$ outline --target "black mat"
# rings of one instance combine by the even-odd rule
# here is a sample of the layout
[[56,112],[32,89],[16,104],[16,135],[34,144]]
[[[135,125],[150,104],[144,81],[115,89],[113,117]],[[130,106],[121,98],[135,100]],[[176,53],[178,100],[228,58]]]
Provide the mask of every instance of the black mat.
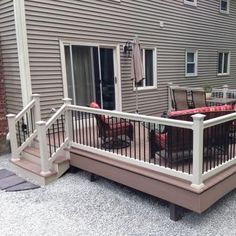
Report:
[[1,169],[0,172],[0,179],[2,179],[9,176],[16,175],[14,173],[5,169]]
[[16,175],[12,172],[5,169],[1,169],[0,172],[0,189],[11,192],[9,191],[20,191],[32,189],[39,188],[39,186],[31,183],[20,177]]
[[19,184],[8,188],[4,191],[8,192],[17,191],[21,191],[26,190],[39,188],[40,186],[34,184],[30,182],[26,182]]

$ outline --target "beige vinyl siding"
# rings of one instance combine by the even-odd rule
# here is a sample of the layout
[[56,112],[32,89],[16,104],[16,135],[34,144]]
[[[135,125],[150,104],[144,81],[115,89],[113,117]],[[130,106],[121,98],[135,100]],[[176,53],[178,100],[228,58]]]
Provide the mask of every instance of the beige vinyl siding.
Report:
[[1,0],[0,3],[0,45],[2,53],[3,60],[4,78],[5,82],[6,92],[7,112],[17,114],[21,110],[22,104],[21,84],[20,80],[19,69],[18,58],[16,38],[15,26],[14,15],[13,0]]
[[[171,82],[181,85],[203,86],[208,82],[214,86],[219,87],[227,83],[232,87],[236,88],[236,26],[236,0],[231,0],[229,15],[219,13],[219,0],[198,1],[197,8],[183,4],[183,0],[158,0],[154,1],[138,0],[123,0],[119,2],[104,0],[63,0],[59,1],[47,0],[25,0],[28,38],[33,92],[42,94],[43,106],[45,114],[53,107],[58,107],[63,96],[63,91],[59,39],[77,42],[88,42],[121,44],[121,70],[122,100],[123,111],[134,112],[135,108],[135,93],[130,76],[130,65],[131,61],[123,52],[123,46],[127,40],[132,40],[137,34],[143,47],[157,47],[157,89],[147,90],[138,92],[139,109],[142,114],[157,114],[167,109],[167,83]],[[185,78],[185,49],[198,49],[198,76]],[[231,60],[230,75],[225,77],[217,77],[217,51],[224,49],[231,51]],[[164,27],[160,28],[160,21],[164,21]]]

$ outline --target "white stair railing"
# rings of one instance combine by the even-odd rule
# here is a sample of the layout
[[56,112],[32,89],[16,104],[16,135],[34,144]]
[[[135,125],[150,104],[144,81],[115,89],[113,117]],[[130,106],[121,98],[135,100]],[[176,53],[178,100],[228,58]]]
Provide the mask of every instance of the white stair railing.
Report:
[[21,157],[20,155],[23,150],[28,146],[29,146],[36,136],[37,134],[36,126],[36,122],[40,121],[41,119],[40,104],[40,95],[38,94],[33,94],[32,97],[32,101],[16,115],[14,114],[9,114],[7,115],[9,131],[9,135],[12,155],[12,161],[16,161],[20,159]]
[[67,98],[68,99],[63,99],[64,103],[58,110],[47,122],[43,121],[38,121],[36,124],[38,133],[39,145],[40,154],[41,168],[41,174],[46,175],[50,173],[53,168],[53,163],[56,158],[65,148],[69,146],[70,139],[72,132],[71,127],[71,112],[67,108],[68,105],[71,105],[71,99]]

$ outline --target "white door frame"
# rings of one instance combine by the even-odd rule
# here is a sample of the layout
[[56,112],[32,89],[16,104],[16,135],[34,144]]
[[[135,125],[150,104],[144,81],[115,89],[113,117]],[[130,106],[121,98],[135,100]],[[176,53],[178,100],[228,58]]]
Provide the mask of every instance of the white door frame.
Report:
[[114,77],[115,87],[114,85],[115,91],[115,100],[116,110],[118,111],[122,111],[122,102],[121,97],[122,99],[121,93],[122,95],[121,88],[120,59],[120,45],[118,44],[109,44],[99,43],[81,42],[75,41],[59,40],[60,45],[61,63],[62,75],[63,85],[63,89],[64,97],[68,97],[68,90],[67,79],[66,70],[65,57],[65,53],[64,46],[68,46],[72,45],[96,47],[100,48],[103,47],[108,48],[112,48],[114,53],[113,52],[114,70]]

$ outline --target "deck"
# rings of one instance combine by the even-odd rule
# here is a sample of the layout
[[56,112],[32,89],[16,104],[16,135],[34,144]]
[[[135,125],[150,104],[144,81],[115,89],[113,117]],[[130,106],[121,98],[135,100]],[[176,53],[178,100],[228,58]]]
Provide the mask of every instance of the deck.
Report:
[[[98,175],[166,200],[172,204],[170,210],[172,219],[178,219],[177,208],[182,207],[200,213],[205,210],[226,194],[236,188],[236,132],[230,128],[232,123],[236,118],[235,112],[221,111],[216,114],[220,116],[213,119],[211,115],[205,122],[202,114],[188,115],[189,120],[170,119],[119,112],[71,105],[69,99],[65,99],[65,104],[46,122],[42,121],[36,122],[41,116],[36,116],[39,106],[38,96],[16,116],[12,115],[8,116],[11,137],[12,163],[30,161],[33,156],[26,156],[26,149],[38,140],[38,144],[36,146],[38,160],[36,164],[39,175],[43,179],[55,172],[60,173],[56,176],[61,176],[70,165],[87,171],[93,174]],[[58,166],[58,159],[61,155],[65,155],[65,164]],[[164,140],[165,146],[156,144]],[[154,140],[151,138],[153,134],[157,135]],[[101,121],[105,122],[105,125],[101,125]],[[164,131],[167,126],[168,132]]]

